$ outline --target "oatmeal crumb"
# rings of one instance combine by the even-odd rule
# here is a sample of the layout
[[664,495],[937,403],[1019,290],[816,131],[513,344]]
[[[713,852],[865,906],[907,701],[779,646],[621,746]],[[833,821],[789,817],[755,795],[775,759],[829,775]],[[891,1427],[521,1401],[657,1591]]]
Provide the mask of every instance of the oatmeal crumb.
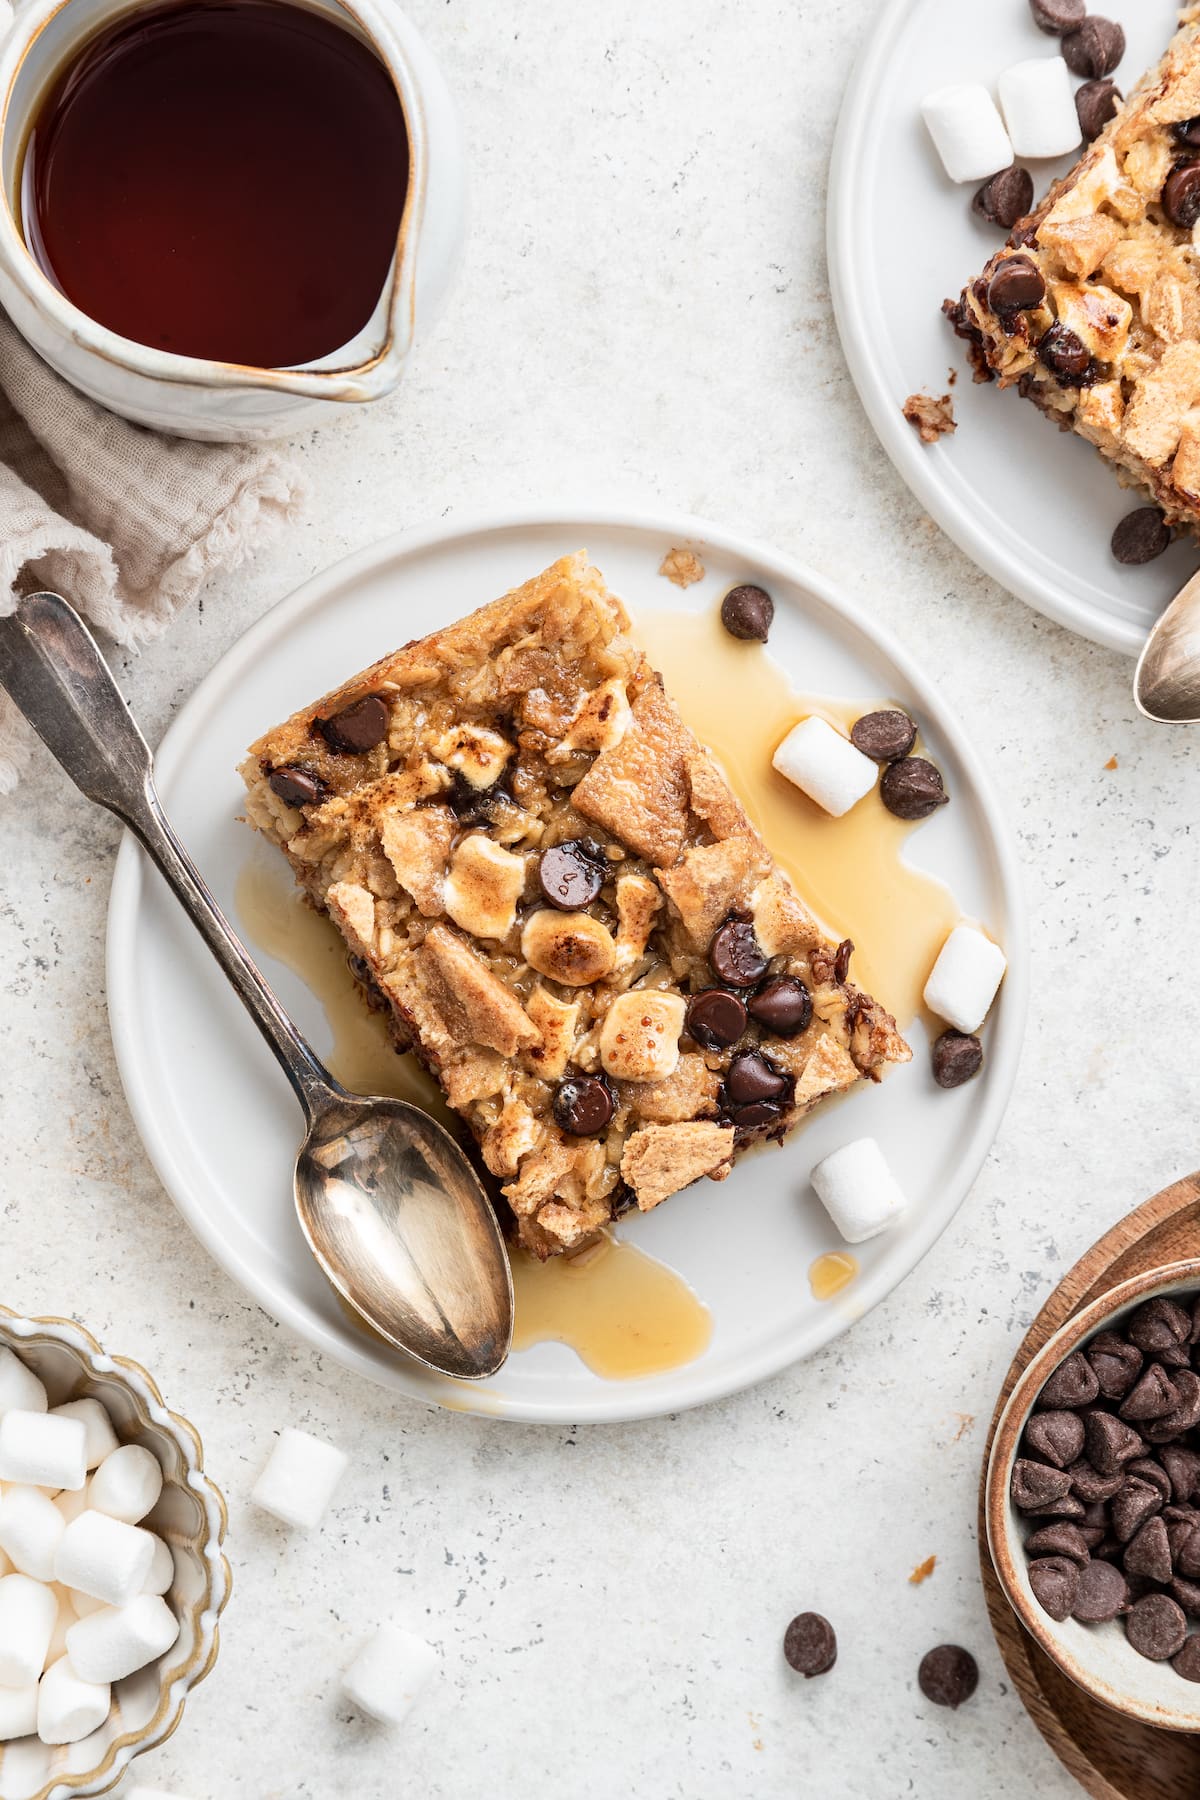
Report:
[[706,572],[703,562],[693,551],[677,547],[671,549],[664,557],[658,572],[680,588],[686,588],[704,579]]
[[910,1585],[920,1585],[928,1579],[934,1571],[937,1559],[935,1555],[931,1555],[914,1568],[908,1579]]
[[1118,769],[1119,765],[1117,756],[1115,754],[1103,765],[1107,771],[1114,771]]
[[958,371],[954,366],[950,366],[947,379],[948,385],[952,388],[957,384],[958,376]]
[[918,432],[923,443],[932,444],[942,437],[955,432],[957,428],[951,396],[947,394],[938,399],[927,394],[913,394],[905,403],[903,409],[904,417]]

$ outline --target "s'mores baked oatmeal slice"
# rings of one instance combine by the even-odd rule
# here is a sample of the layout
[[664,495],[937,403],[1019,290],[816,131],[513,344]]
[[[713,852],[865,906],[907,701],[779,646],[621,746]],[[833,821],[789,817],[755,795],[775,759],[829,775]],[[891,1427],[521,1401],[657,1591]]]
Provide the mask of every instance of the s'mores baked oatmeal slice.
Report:
[[1016,227],[1006,247],[946,310],[958,334],[970,340],[978,378],[1016,386],[1062,428],[1079,433],[1113,464],[1123,485],[1141,490],[1173,525],[1200,530],[1200,9],[1192,6],[1162,63],[1143,81],[1068,175],[1053,187],[1040,207]]
[[501,600],[389,656],[260,738],[243,767],[250,821],[284,851],[305,893],[343,932],[357,980],[389,1014],[397,1047],[414,1050],[467,1124],[515,1216],[519,1240],[543,1258],[578,1246],[633,1204],[646,1211],[702,1176],[724,1179],[740,1150],[761,1136],[781,1136],[818,1102],[911,1056],[891,1017],[847,978],[851,947],[829,941],[783,875],[713,762],[683,724],[633,637],[626,612],[582,554],[566,558]]

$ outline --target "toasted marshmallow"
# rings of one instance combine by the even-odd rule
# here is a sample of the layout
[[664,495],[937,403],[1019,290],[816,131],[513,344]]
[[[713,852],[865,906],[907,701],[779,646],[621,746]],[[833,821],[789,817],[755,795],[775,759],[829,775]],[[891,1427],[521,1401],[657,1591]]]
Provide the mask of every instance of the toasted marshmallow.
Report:
[[613,1001],[603,1022],[600,1039],[600,1054],[604,1070],[615,1079],[631,1081],[654,1081],[670,1076],[677,1068],[679,1057],[679,1040],[684,1028],[687,1005],[679,995],[650,989],[633,991],[619,996]]
[[1055,203],[1042,224],[1061,225],[1077,221],[1096,212],[1102,204],[1114,197],[1125,186],[1112,147],[1107,147],[1094,162]]
[[1097,360],[1110,363],[1119,359],[1125,350],[1133,318],[1131,304],[1111,289],[1102,286],[1084,287],[1066,283],[1055,285],[1054,296],[1060,324],[1074,332]]
[[513,747],[504,737],[489,728],[466,723],[451,727],[432,746],[434,755],[447,766],[460,773],[470,785],[480,790],[486,790],[497,781],[513,752]]
[[1013,150],[1018,155],[1036,159],[1057,157],[1077,149],[1083,138],[1067,64],[1061,56],[1025,60],[1005,70],[997,79],[1000,104]]
[[474,834],[465,838],[454,853],[444,885],[444,903],[447,914],[461,929],[476,937],[500,940],[506,936],[515,922],[517,904],[524,889],[525,861],[482,834]]
[[1013,148],[999,112],[988,90],[980,84],[956,84],[931,92],[922,101],[921,112],[948,175],[955,182],[981,181],[1010,166],[1013,160]]
[[623,681],[615,677],[600,685],[586,696],[575,718],[563,738],[561,747],[552,751],[546,760],[552,763],[563,760],[577,752],[602,752],[613,748],[622,740],[632,720],[632,715]]
[[616,945],[604,924],[585,913],[559,911],[545,907],[531,914],[522,932],[521,949],[525,961],[541,975],[568,986],[579,987],[600,981],[612,971],[616,958]]

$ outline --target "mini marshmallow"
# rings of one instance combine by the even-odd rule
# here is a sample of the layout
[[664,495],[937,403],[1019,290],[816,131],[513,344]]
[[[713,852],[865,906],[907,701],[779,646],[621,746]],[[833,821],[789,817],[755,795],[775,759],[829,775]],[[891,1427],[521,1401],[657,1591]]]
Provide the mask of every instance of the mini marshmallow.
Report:
[[13,1408],[0,1417],[0,1480],[56,1489],[76,1490],[83,1487],[87,1477],[85,1458],[86,1431],[79,1419],[58,1417],[39,1411]]
[[36,1488],[14,1486],[7,1490],[0,1502],[0,1546],[6,1553],[15,1569],[40,1581],[49,1582],[54,1578],[56,1553],[65,1528],[62,1516],[54,1502]]
[[997,79],[1000,103],[1015,155],[1033,158],[1051,158],[1076,150],[1082,141],[1082,132],[1067,64],[1061,56],[1023,61],[1005,70]]
[[922,115],[950,179],[956,182],[980,181],[1009,167],[1013,160],[1013,148],[999,112],[988,90],[980,84],[956,84],[939,89],[925,96],[921,106]]
[[67,1589],[68,1603],[71,1609],[72,1619],[86,1617],[95,1612],[104,1609],[109,1603],[76,1589]]
[[76,1614],[70,1602],[69,1591],[57,1584],[51,1584],[57,1603],[57,1612],[55,1624],[47,1650],[46,1665],[50,1666],[66,1653],[66,1631],[75,1622]]
[[111,1606],[122,1606],[142,1592],[154,1559],[154,1535],[138,1527],[90,1509],[64,1529],[55,1560],[54,1576],[65,1587],[91,1596]]
[[87,1470],[93,1470],[118,1447],[118,1440],[107,1410],[99,1401],[91,1398],[82,1398],[51,1409],[51,1416],[79,1418],[85,1426],[85,1455]]
[[88,1490],[86,1486],[82,1489],[57,1494],[53,1502],[66,1524],[70,1523],[89,1507]]
[[0,1579],[0,1687],[22,1688],[40,1679],[57,1617],[58,1603],[52,1588],[21,1573],[15,1573]]
[[87,1682],[77,1674],[68,1657],[63,1656],[46,1670],[38,1689],[37,1732],[43,1743],[53,1746],[76,1743],[97,1729],[107,1719],[111,1704],[110,1684]]
[[46,1390],[38,1377],[8,1347],[0,1348],[0,1416],[13,1409],[34,1412],[45,1412],[48,1405]]
[[1007,967],[1005,956],[998,946],[982,932],[972,926],[960,925],[952,930],[942,947],[924,988],[924,1000],[929,1009],[958,1031],[973,1035],[982,1024],[993,1002]]
[[68,1655],[77,1674],[84,1680],[98,1684],[118,1682],[169,1651],[181,1630],[177,1618],[161,1597],[142,1594],[122,1607],[108,1607],[76,1622],[67,1632]]
[[0,1687],[0,1743],[32,1735],[37,1729],[38,1684],[34,1682],[18,1688]]
[[154,1553],[150,1570],[143,1584],[142,1592],[150,1594],[165,1595],[173,1584],[175,1577],[175,1567],[173,1555],[169,1545],[163,1539],[154,1536]]
[[422,1639],[392,1624],[384,1624],[363,1647],[342,1678],[343,1691],[357,1707],[382,1723],[396,1725],[401,1724],[440,1662],[436,1651]]
[[842,817],[874,787],[879,773],[878,765],[859,750],[822,718],[812,716],[802,721],[781,741],[772,758],[774,768],[834,817]]
[[285,1427],[251,1493],[251,1501],[289,1526],[310,1530],[319,1523],[348,1464],[348,1457],[335,1446],[294,1428]]
[[875,1140],[865,1137],[845,1145],[820,1161],[811,1172],[811,1183],[843,1239],[850,1244],[860,1244],[882,1233],[906,1211],[906,1199]]
[[129,1524],[136,1524],[150,1512],[159,1499],[164,1484],[161,1465],[150,1451],[138,1445],[124,1445],[111,1452],[97,1467],[89,1485],[89,1507]]

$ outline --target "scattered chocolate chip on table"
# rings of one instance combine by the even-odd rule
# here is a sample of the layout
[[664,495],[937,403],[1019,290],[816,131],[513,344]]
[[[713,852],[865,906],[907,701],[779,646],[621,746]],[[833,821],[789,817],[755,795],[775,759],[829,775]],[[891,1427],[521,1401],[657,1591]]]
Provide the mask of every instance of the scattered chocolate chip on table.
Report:
[[978,1685],[979,1673],[975,1658],[961,1646],[946,1644],[934,1648],[925,1655],[919,1667],[918,1680],[922,1693],[935,1704],[956,1709],[973,1695]]
[[909,715],[898,709],[883,709],[865,715],[855,723],[850,732],[850,742],[862,753],[878,763],[890,763],[907,757],[915,744],[918,727]]
[[1112,541],[1112,553],[1119,563],[1134,566],[1145,564],[1155,559],[1166,551],[1171,541],[1171,532],[1158,508],[1150,506],[1136,509],[1125,517],[1114,530]]
[[884,806],[896,817],[906,821],[920,821],[950,801],[940,771],[926,759],[910,756],[889,765],[881,778],[880,793]]
[[983,1049],[978,1037],[951,1029],[941,1034],[932,1047],[932,1063],[934,1078],[939,1087],[949,1090],[963,1085],[978,1075],[983,1063]]
[[723,599],[720,611],[722,624],[730,635],[740,640],[767,642],[774,615],[774,604],[769,594],[759,586],[752,584],[742,584],[732,589]]
[[837,1657],[837,1641],[834,1629],[826,1618],[814,1612],[805,1612],[793,1618],[786,1630],[783,1645],[785,1658],[792,1669],[808,1678],[824,1674],[833,1668]]

